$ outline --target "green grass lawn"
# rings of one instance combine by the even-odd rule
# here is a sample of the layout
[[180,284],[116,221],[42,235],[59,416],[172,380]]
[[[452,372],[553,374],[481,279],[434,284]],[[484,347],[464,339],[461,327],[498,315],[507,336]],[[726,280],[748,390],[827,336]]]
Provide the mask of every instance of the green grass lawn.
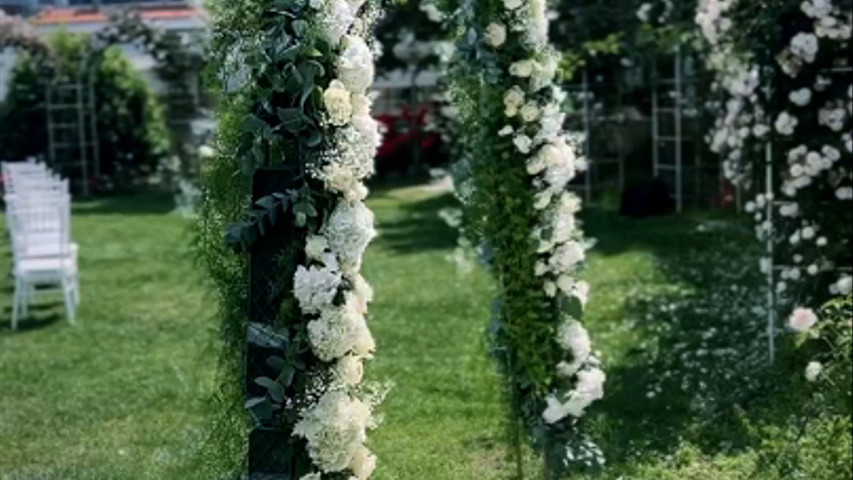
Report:
[[[195,462],[211,422],[206,405],[216,388],[215,301],[194,266],[186,221],[171,212],[171,198],[142,195],[76,203],[74,211],[74,237],[79,244],[83,301],[76,327],[66,325],[57,304],[46,303],[14,333],[9,330],[11,291],[8,244],[3,244],[0,313],[0,479],[151,479],[194,478]],[[743,430],[755,422],[709,422],[690,401],[700,396],[691,383],[685,392],[657,382],[670,369],[679,380],[701,378],[712,398],[715,387],[725,391],[726,378],[704,371],[708,362],[695,364],[667,354],[689,339],[705,339],[708,319],[717,316],[714,304],[750,301],[750,290],[721,299],[713,296],[712,283],[747,281],[755,266],[745,261],[723,269],[711,267],[727,247],[750,259],[748,231],[736,222],[695,215],[636,221],[623,220],[610,211],[587,212],[587,232],[599,240],[588,267],[593,293],[587,319],[608,371],[608,398],[591,410],[590,431],[600,441],[612,464],[602,478],[694,479],[777,478],[758,470],[758,434]],[[378,190],[369,203],[376,213],[380,235],[369,248],[363,272],[377,291],[370,321],[378,344],[377,358],[368,366],[371,379],[393,381],[394,387],[383,407],[384,425],[371,436],[371,445],[382,461],[376,480],[492,480],[512,478],[514,467],[504,440],[507,432],[499,379],[486,352],[484,337],[493,292],[488,274],[479,268],[463,274],[449,258],[455,246],[455,233],[436,216],[439,209],[454,204],[450,196],[411,187]],[[524,463],[529,478],[540,478],[538,460],[528,451]],[[704,315],[678,315],[686,305],[701,305]],[[711,231],[696,231],[703,222],[712,226]],[[761,407],[746,413],[758,420]]]

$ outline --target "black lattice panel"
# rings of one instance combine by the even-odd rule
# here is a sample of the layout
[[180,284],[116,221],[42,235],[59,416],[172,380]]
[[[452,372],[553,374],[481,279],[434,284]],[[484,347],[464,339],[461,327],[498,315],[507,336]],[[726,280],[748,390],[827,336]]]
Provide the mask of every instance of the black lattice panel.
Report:
[[[267,359],[274,355],[281,357],[288,346],[286,336],[275,333],[286,324],[287,319],[279,318],[282,302],[292,294],[292,281],[301,248],[301,239],[289,221],[280,221],[277,226],[269,230],[254,244],[250,253],[250,292],[249,321],[245,365],[245,385],[247,398],[263,396],[267,389],[255,383],[254,379],[263,376],[274,379],[278,373],[267,364]],[[294,476],[300,469],[295,464],[303,461],[304,448],[294,449],[295,441],[283,426],[271,421],[256,426],[250,434],[248,454],[249,480],[298,480]],[[295,173],[292,169],[268,167],[256,170],[253,180],[253,202],[269,194],[282,192],[294,186]]]

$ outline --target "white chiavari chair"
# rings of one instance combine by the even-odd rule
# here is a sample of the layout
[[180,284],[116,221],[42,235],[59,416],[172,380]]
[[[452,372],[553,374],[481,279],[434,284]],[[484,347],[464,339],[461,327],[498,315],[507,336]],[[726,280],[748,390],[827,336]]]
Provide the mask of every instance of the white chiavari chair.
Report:
[[70,212],[71,200],[67,180],[60,180],[40,164],[29,163],[3,164],[4,198],[14,261],[13,273],[15,280],[15,287],[12,317],[12,328],[16,330],[19,319],[29,314],[29,307],[36,295],[58,291],[62,293],[68,320],[74,324],[79,299],[79,278],[77,266],[77,246],[71,242],[70,227]]

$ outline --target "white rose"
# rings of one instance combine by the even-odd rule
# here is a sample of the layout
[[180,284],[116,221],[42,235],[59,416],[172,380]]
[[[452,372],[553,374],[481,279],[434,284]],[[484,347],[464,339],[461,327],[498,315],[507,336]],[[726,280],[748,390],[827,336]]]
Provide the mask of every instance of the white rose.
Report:
[[333,80],[323,94],[324,104],[329,115],[332,124],[338,126],[346,125],[350,120],[352,113],[351,95],[340,80]]
[[540,111],[538,106],[535,102],[531,101],[526,104],[521,108],[520,112],[522,119],[526,122],[533,122],[539,118]]
[[805,370],[805,377],[808,382],[815,382],[821,374],[823,367],[821,363],[816,361],[811,361],[807,366]]
[[798,332],[805,332],[812,328],[816,324],[818,320],[817,316],[813,310],[809,308],[799,307],[794,310],[788,320],[788,324],[791,329]]
[[511,75],[523,78],[526,78],[531,76],[534,70],[534,61],[530,60],[523,60],[511,64],[509,71]]
[[503,24],[495,23],[494,22],[489,24],[486,29],[485,38],[488,44],[493,47],[497,48],[504,44],[507,38],[507,29]]
[[377,459],[366,447],[360,446],[356,451],[348,468],[354,473],[357,480],[367,480],[372,474],[376,467]]
[[505,125],[498,133],[498,135],[502,137],[510,135],[514,132],[514,128],[509,125]]
[[504,96],[504,105],[507,107],[513,107],[517,108],[524,104],[525,98],[524,92],[517,86],[514,86],[508,90]]
[[557,291],[557,287],[555,283],[551,281],[546,281],[543,287],[545,292],[548,297],[553,297],[555,296]]
[[534,208],[537,210],[542,210],[546,208],[550,204],[553,194],[550,190],[545,190],[534,195]]
[[522,5],[523,1],[524,0],[504,0],[503,2],[506,9],[509,10],[514,10],[518,8]]
[[374,76],[374,66],[373,55],[370,49],[361,37],[350,35],[346,35],[343,39],[344,50],[338,62],[337,66],[338,76],[348,90],[353,93],[362,93],[366,91],[373,82]]
[[530,153],[532,144],[532,140],[526,135],[517,135],[513,140],[514,144],[521,154],[526,154]]
[[835,286],[837,290],[839,295],[849,295],[853,289],[853,276],[848,275],[844,275],[836,282]]

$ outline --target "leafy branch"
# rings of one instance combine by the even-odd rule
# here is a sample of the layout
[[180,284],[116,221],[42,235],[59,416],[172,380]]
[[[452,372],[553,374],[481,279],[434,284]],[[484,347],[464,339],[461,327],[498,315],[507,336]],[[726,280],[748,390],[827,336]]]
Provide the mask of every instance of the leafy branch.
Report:
[[235,253],[244,253],[249,251],[255,243],[275,228],[288,213],[292,213],[293,223],[296,227],[301,228],[305,226],[309,218],[317,217],[318,213],[313,200],[309,192],[301,192],[294,190],[286,190],[282,192],[276,192],[261,198],[257,201],[247,220],[229,225],[226,229],[225,242]]

